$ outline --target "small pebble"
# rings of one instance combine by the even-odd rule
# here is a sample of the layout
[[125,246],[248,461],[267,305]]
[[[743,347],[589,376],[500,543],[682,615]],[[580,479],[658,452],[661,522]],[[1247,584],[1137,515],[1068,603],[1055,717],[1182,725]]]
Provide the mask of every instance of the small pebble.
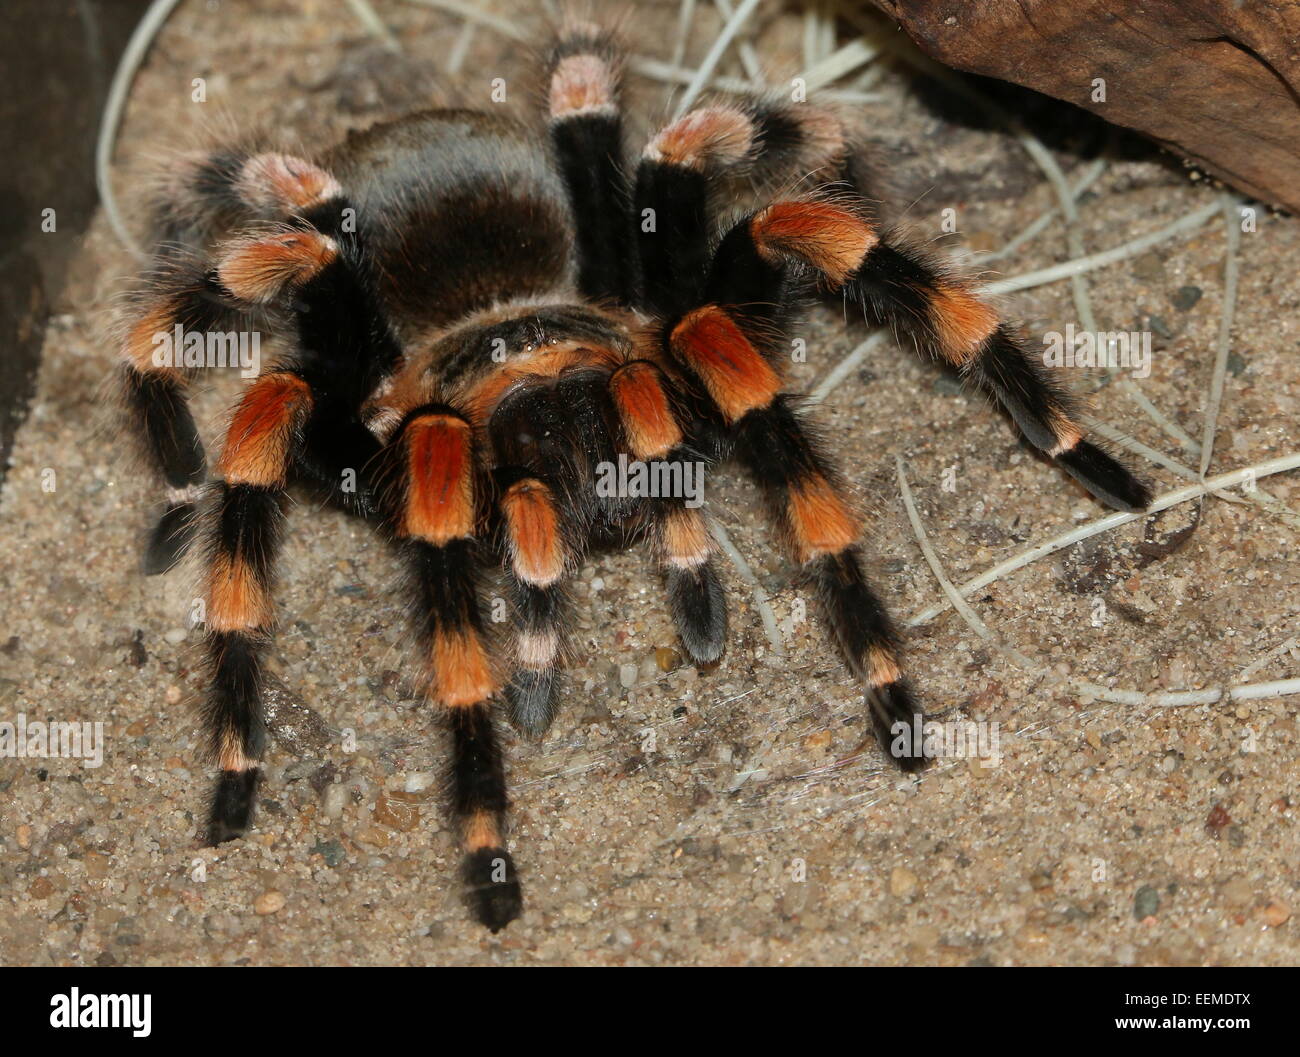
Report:
[[824,729],[813,733],[807,736],[804,741],[804,747],[810,751],[823,751],[832,744],[832,736],[829,730]]
[[1254,892],[1251,883],[1243,878],[1236,878],[1222,885],[1221,893],[1225,901],[1231,906],[1244,906],[1250,904],[1254,898]]
[[1205,826],[1207,832],[1216,839],[1220,839],[1223,829],[1232,824],[1232,818],[1220,802],[1213,806],[1207,818]]
[[434,784],[436,780],[433,774],[426,772],[417,772],[409,775],[404,784],[404,791],[410,793],[418,793],[424,791]]
[[638,666],[634,664],[624,664],[619,667],[618,672],[619,682],[622,687],[626,688],[630,688],[634,686],[636,682],[638,674]]
[[110,863],[108,856],[97,852],[89,852],[84,856],[83,863],[87,876],[93,879],[103,879],[108,875]]
[[311,854],[320,854],[328,867],[337,867],[346,859],[346,853],[342,845],[337,841],[322,842],[318,840],[311,850]]
[[1138,889],[1135,897],[1133,912],[1135,919],[1140,921],[1155,915],[1159,909],[1160,899],[1157,891],[1153,886],[1145,885]]
[[681,656],[676,650],[665,647],[660,647],[655,650],[655,661],[660,671],[667,672],[673,672],[681,663]]
[[376,821],[389,828],[402,832],[409,832],[415,829],[420,819],[420,811],[415,805],[396,795],[385,792],[378,797],[373,814]]
[[168,630],[164,634],[164,639],[168,644],[177,645],[185,641],[187,637],[187,631],[183,628],[173,628]]
[[343,784],[331,784],[325,788],[321,796],[322,811],[327,817],[335,819],[341,817],[346,807],[349,797],[349,789]]
[[180,703],[182,696],[182,692],[180,687],[175,684],[169,684],[165,691],[165,699],[168,704],[174,705]]
[[1139,279],[1149,283],[1158,283],[1164,278],[1164,262],[1157,252],[1149,252],[1136,259],[1133,265],[1133,273]]
[[376,848],[387,848],[391,842],[391,838],[387,832],[375,826],[365,826],[354,832],[355,839],[360,842]]
[[16,837],[19,847],[25,850],[31,848],[33,831],[31,826],[27,824],[22,824],[17,827],[16,832]]
[[1202,298],[1202,291],[1198,286],[1186,285],[1177,289],[1171,297],[1171,301],[1175,308],[1181,311],[1188,311]]
[[1289,906],[1284,902],[1273,900],[1260,910],[1260,918],[1270,927],[1279,927],[1287,922],[1291,914]]
[[277,890],[269,890],[256,897],[253,906],[255,913],[260,916],[272,915],[280,911],[286,904],[285,896]]
[[892,871],[890,877],[890,893],[897,898],[904,899],[912,897],[917,891],[919,887],[919,879],[913,871],[904,867],[895,867]]

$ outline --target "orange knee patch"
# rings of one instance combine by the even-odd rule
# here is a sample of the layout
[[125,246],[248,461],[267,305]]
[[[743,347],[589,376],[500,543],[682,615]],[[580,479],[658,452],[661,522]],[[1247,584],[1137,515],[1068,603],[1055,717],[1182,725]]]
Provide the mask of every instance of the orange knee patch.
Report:
[[534,479],[526,479],[517,482],[507,490],[500,503],[506,526],[514,570],[521,580],[542,587],[552,584],[561,576],[564,566],[564,554],[558,514],[551,491],[545,484]]
[[335,179],[323,169],[303,159],[277,152],[270,152],[255,155],[246,162],[235,181],[235,191],[243,200],[260,209],[294,212],[316,205],[340,194],[341,188]]
[[789,525],[796,557],[802,563],[822,555],[839,553],[856,541],[858,534],[857,522],[838,493],[824,477],[818,475],[791,485],[789,492],[787,510]]
[[516,639],[516,657],[520,665],[528,669],[537,670],[551,667],[558,655],[560,642],[558,633],[554,630],[544,631],[522,631]]
[[941,344],[941,352],[948,361],[957,366],[963,365],[976,355],[984,341],[998,328],[999,320],[993,309],[964,287],[950,281],[940,283],[931,295],[930,314]]
[[462,419],[449,415],[436,414],[419,417],[407,425],[405,441],[409,485],[401,528],[401,535],[423,539],[438,545],[472,534],[475,522],[471,426]]
[[171,300],[164,299],[153,302],[143,309],[138,317],[127,329],[122,346],[122,355],[139,373],[162,372],[170,374],[180,374],[176,364],[178,349],[168,349],[167,363],[156,362],[155,357],[160,351],[166,349],[178,321],[175,316],[176,306]]
[[650,161],[686,167],[702,171],[712,167],[733,165],[743,160],[749,153],[753,144],[754,130],[752,119],[740,109],[724,106],[711,106],[692,111],[658,132],[645,150],[645,158]]
[[316,231],[293,231],[269,236],[239,239],[227,248],[217,267],[219,280],[236,298],[252,303],[267,303],[276,299],[288,288],[303,285],[321,272],[337,255],[337,246],[334,240]]
[[1056,410],[1052,410],[1047,413],[1049,427],[1057,443],[1047,454],[1054,457],[1071,450],[1077,446],[1084,436],[1084,431],[1065,414]]
[[664,559],[668,564],[682,568],[692,568],[704,563],[712,553],[715,545],[703,516],[699,510],[683,507],[674,507],[666,513],[661,524],[660,535]]
[[244,772],[257,767],[257,761],[250,759],[246,753],[243,739],[235,730],[225,730],[220,736],[217,751],[217,763],[219,768],[224,771]]
[[868,649],[867,664],[867,677],[872,687],[879,687],[898,682],[902,679],[902,671],[896,659],[890,650],[882,646],[874,645]]
[[708,305],[691,312],[678,323],[671,335],[671,347],[699,378],[722,413],[731,422],[737,421],[751,410],[768,406],[780,390],[780,378],[749,341],[734,320],[718,305]]
[[241,556],[218,553],[211,561],[208,577],[208,601],[206,617],[209,628],[219,632],[249,630],[269,627],[273,619],[273,606],[269,592],[261,579]]
[[464,833],[465,851],[473,852],[488,848],[502,847],[504,843],[503,836],[496,815],[486,811],[476,811],[466,819]]
[[758,252],[767,259],[775,261],[790,254],[808,263],[837,285],[842,285],[857,268],[866,254],[879,241],[876,232],[866,221],[843,209],[824,202],[776,202],[756,214],[750,222],[750,232]]
[[293,436],[312,406],[312,399],[308,385],[301,377],[290,373],[274,373],[263,377],[252,384],[237,409],[227,434],[226,443],[218,467],[220,475],[230,484],[247,484],[259,487],[284,487]]
[[623,367],[610,378],[610,389],[633,454],[639,459],[660,458],[682,441],[682,433],[660,382],[660,373],[655,366],[645,361],[636,361]]
[[597,113],[613,113],[618,83],[617,71],[603,57],[593,54],[574,54],[560,60],[551,77],[549,97],[550,116],[556,120]]
[[430,661],[432,669],[431,696],[444,707],[464,707],[480,703],[490,697],[499,687],[480,637],[476,631],[471,629],[457,632],[438,631],[434,634]]

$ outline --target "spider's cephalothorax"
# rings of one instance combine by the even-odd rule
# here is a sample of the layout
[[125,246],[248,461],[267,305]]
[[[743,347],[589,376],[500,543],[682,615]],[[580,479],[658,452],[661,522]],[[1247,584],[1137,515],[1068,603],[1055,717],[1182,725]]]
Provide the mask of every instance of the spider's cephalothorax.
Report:
[[[123,337],[126,402],[170,499],[145,553],[148,572],[170,568],[187,543],[207,465],[185,398],[186,369],[154,356],[159,332],[220,329],[235,317],[283,324],[294,351],[250,384],[234,413],[218,468],[206,561],[209,686],[204,719],[220,774],[206,834],[213,844],[241,835],[250,821],[264,743],[262,663],[275,619],[271,588],[286,487],[305,483],[384,528],[404,554],[422,692],[448,719],[452,811],[464,843],[469,894],[478,918],[495,931],[520,913],[521,893],[505,837],[506,785],[491,712],[500,698],[523,733],[541,736],[554,718],[555,669],[563,647],[565,584],[592,543],[649,538],[663,568],[669,605],[687,652],[700,664],[722,655],[727,621],[706,514],[683,497],[625,498],[596,488],[597,473],[619,461],[714,464],[732,455],[755,477],[786,546],[816,595],[848,666],[863,683],[869,715],[887,747],[892,723],[915,715],[894,630],[860,570],[857,524],[838,479],[783,386],[785,335],[797,305],[815,291],[836,293],[954,368],[1004,406],[1027,439],[1105,502],[1127,511],[1147,505],[1148,489],[1084,437],[1068,397],[969,285],[881,226],[863,195],[861,149],[840,117],[809,105],[760,101],[699,107],[656,133],[630,176],[622,163],[618,53],[608,33],[583,25],[565,29],[549,55],[549,136],[506,118],[469,111],[431,111],[375,127],[313,161],[274,151],[231,150],[198,160],[174,175],[155,265]],[[716,201],[743,177],[759,192],[812,175],[810,193],[765,202],[724,230],[714,231]],[[479,574],[499,564],[517,613],[512,643],[494,643],[482,614]]]

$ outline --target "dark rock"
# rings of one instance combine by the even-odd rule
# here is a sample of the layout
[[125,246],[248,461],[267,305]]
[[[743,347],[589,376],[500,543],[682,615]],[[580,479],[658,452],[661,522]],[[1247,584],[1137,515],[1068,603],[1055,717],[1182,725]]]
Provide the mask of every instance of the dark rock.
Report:
[[265,716],[267,729],[278,745],[295,756],[323,756],[329,751],[333,738],[333,732],[319,714],[305,704],[299,696],[291,692],[278,679],[271,677],[267,681],[264,697]]
[[346,857],[345,848],[337,841],[322,842],[318,839],[316,843],[311,849],[310,854],[320,854],[328,867],[336,867],[343,863]]
[[1217,840],[1221,838],[1222,832],[1226,827],[1232,824],[1232,819],[1226,809],[1221,803],[1216,803],[1208,815],[1205,825],[1208,834]]
[[[1300,4],[1245,4],[1238,0],[1150,0],[1137,6],[1112,0],[1081,0],[1067,5],[1046,0],[985,0],[978,4],[955,4],[949,0],[874,0],[875,5],[896,20],[925,53],[956,69],[1021,85],[1079,106],[1117,125],[1139,131],[1155,142],[1195,162],[1252,197],[1300,211],[1300,77],[1295,42],[1300,35]],[[1097,79],[1104,81],[1104,96],[1098,94]]]
[[1155,887],[1148,885],[1144,885],[1138,889],[1135,897],[1133,913],[1136,920],[1142,920],[1156,914],[1160,906],[1160,897]]

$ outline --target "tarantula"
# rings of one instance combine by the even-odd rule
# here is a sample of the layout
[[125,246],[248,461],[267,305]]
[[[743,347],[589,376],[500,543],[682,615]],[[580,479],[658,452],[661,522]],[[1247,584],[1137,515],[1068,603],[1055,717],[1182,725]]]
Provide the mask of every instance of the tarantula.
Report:
[[[1102,501],[1125,511],[1148,505],[1149,489],[1085,437],[1069,397],[971,285],[883,226],[866,181],[865,140],[845,117],[811,104],[765,99],[699,106],[655,133],[632,172],[625,164],[619,101],[621,54],[611,32],[583,23],[560,30],[545,61],[548,107],[546,132],[496,112],[434,109],[376,125],[312,159],[254,147],[208,154],[177,169],[160,212],[161,240],[123,337],[125,400],[169,500],[145,551],[147,573],[171,568],[192,537],[207,475],[204,452],[186,401],[187,369],[154,356],[160,332],[218,330],[236,319],[282,326],[293,350],[249,384],[233,414],[211,493],[206,557],[206,650],[210,682],[202,718],[219,773],[206,830],[211,845],[240,836],[250,824],[265,741],[262,700],[274,613],[271,588],[289,486],[305,485],[381,528],[404,556],[422,694],[447,718],[451,809],[463,842],[468,899],[479,921],[497,931],[520,914],[523,898],[506,839],[507,791],[492,711],[499,700],[523,735],[538,739],[551,725],[566,614],[565,585],[591,547],[649,539],[664,573],[668,605],[687,653],[700,665],[719,660],[727,632],[726,606],[706,512],[676,497],[605,496],[593,486],[599,468],[625,457],[652,464],[738,460],[760,486],[772,520],[820,605],[887,752],[894,724],[920,714],[902,670],[898,637],[861,568],[858,525],[842,485],[783,380],[791,324],[813,295],[833,295],[954,368],[1002,405],[1028,440]],[[495,646],[481,596],[483,575],[498,565],[516,617],[512,648]],[[762,197],[733,224],[716,220],[744,187]],[[920,747],[896,762],[909,771],[925,763]],[[800,194],[771,193],[803,182]]]

